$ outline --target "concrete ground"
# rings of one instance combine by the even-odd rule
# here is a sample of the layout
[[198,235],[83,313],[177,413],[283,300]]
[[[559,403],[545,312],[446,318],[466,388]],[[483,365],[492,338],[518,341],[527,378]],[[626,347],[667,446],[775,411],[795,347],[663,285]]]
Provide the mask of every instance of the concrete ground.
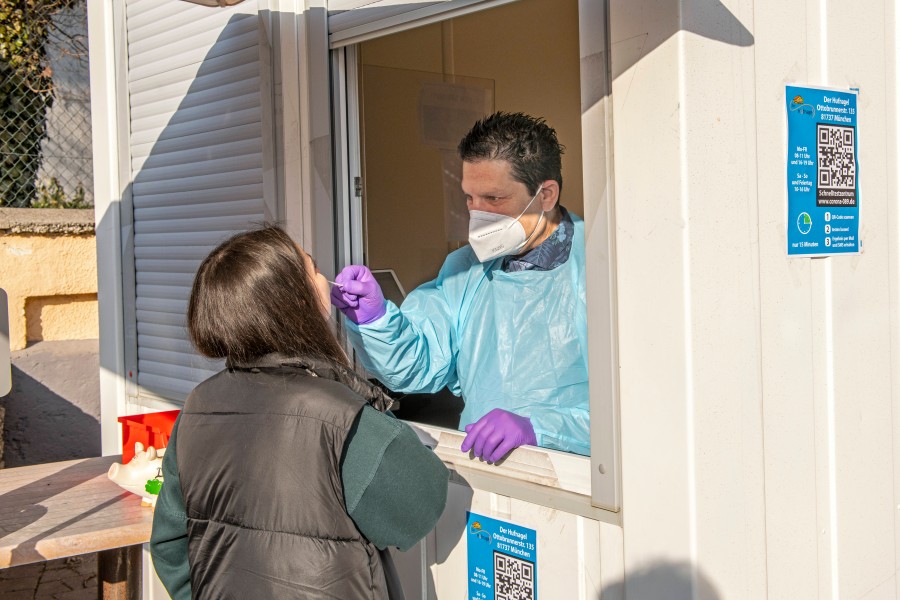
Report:
[[[7,468],[97,456],[101,455],[99,413],[99,369],[97,340],[37,342],[24,350],[12,352],[12,390],[0,403],[5,410],[3,433],[4,450],[3,459]],[[7,600],[95,600],[97,596],[96,557],[92,554],[0,570],[0,598]]]

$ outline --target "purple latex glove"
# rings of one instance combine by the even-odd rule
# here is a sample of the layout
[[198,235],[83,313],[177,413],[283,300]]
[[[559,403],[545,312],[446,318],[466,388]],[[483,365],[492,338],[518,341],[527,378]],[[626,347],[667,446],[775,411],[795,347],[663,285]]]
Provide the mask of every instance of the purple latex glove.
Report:
[[497,462],[512,450],[522,445],[536,445],[537,443],[533,427],[529,419],[501,409],[493,409],[475,423],[466,425],[465,430],[467,435],[461,446],[463,453],[473,449],[474,455],[489,462]]
[[364,325],[375,321],[386,313],[385,299],[382,291],[370,270],[366,267],[361,265],[349,265],[343,269],[335,279],[336,285],[332,286],[331,293],[331,302],[353,322],[360,325]]

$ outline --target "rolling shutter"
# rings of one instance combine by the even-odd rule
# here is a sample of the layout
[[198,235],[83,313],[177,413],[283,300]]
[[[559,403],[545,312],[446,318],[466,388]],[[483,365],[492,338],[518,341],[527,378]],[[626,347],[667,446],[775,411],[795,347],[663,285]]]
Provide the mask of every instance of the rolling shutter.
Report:
[[332,0],[328,3],[329,11],[329,29],[330,43],[332,48],[358,43],[365,40],[454,17],[511,2],[516,0]]
[[195,385],[223,367],[220,362],[203,359],[192,350],[185,327],[187,300],[198,265],[216,244],[232,234],[262,220],[275,218],[264,199],[264,172],[271,135],[264,135],[265,112],[272,103],[265,93],[268,61],[260,59],[268,51],[254,0],[230,8],[216,9],[168,0],[128,0],[126,11],[133,213],[134,315],[136,330],[136,367],[137,393],[181,401]]

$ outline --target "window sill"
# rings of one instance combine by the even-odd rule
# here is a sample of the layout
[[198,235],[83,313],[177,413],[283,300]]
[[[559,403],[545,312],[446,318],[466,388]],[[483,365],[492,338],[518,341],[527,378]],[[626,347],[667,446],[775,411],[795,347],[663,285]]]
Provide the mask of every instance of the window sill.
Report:
[[470,456],[459,449],[465,437],[464,433],[454,430],[406,421],[418,435],[423,444],[433,449],[436,455],[453,471],[452,482],[534,503],[617,525],[621,525],[621,516],[617,513],[598,508],[591,504],[590,457],[525,445],[514,450],[502,461],[492,464]]

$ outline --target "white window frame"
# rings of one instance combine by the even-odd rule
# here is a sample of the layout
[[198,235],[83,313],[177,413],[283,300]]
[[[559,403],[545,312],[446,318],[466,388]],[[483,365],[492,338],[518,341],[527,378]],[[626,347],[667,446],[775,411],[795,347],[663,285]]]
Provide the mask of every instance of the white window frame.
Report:
[[116,420],[119,415],[124,414],[126,393],[124,302],[122,295],[124,240],[129,223],[123,223],[122,214],[129,214],[128,176],[121,171],[129,164],[128,157],[122,155],[122,149],[128,147],[128,109],[126,81],[127,67],[124,51],[124,3],[101,0],[88,0],[90,71],[96,236],[98,264],[98,288],[101,437],[101,451],[104,456],[119,454],[121,450],[121,438]]
[[[464,436],[458,431],[413,423],[421,438],[469,484],[494,492],[528,500],[576,514],[616,524],[621,524],[621,473],[617,365],[614,208],[612,193],[612,160],[605,149],[612,148],[608,56],[608,5],[606,0],[579,0],[582,81],[593,84],[587,88],[599,91],[599,98],[591,98],[583,92],[582,116],[586,228],[587,300],[591,310],[588,316],[591,429],[591,458],[546,449],[526,448],[516,450],[502,465],[489,465],[469,459],[457,450]],[[515,0],[473,2],[449,0],[443,7],[431,5],[421,20],[389,18],[378,22],[383,28],[367,27],[353,36],[331,37],[333,125],[335,145],[335,204],[339,265],[363,260],[362,199],[355,197],[354,178],[361,177],[357,44],[362,41],[504,4]]]

